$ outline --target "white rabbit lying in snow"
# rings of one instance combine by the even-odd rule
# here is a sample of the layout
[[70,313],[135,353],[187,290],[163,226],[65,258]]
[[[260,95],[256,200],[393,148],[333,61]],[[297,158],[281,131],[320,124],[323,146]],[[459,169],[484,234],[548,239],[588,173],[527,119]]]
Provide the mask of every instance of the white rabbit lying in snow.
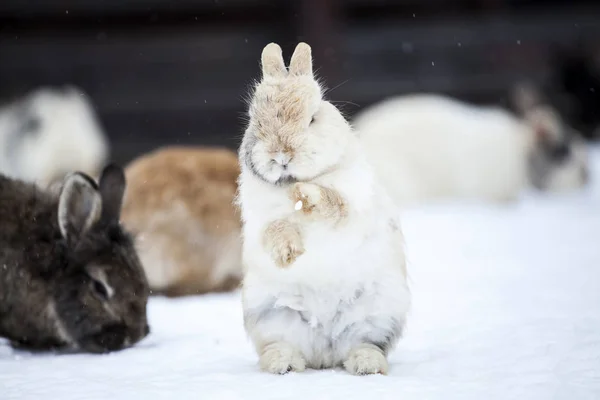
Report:
[[537,104],[531,96],[521,103],[523,119],[500,108],[473,106],[444,96],[429,94],[418,94],[389,99],[373,106],[356,115],[353,123],[368,158],[390,194],[398,205],[406,207],[439,199],[461,198],[473,200],[504,201],[516,199],[523,188],[530,185],[545,191],[565,191],[580,187],[587,182],[587,151],[582,139],[566,127],[553,109]]

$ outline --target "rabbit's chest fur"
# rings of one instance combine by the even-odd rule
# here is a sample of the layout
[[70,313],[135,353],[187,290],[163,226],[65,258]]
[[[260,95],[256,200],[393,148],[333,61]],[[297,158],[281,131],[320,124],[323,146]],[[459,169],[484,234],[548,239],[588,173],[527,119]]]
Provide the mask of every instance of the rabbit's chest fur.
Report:
[[[400,232],[393,232],[391,226],[398,223],[395,210],[388,202],[384,193],[379,193],[379,189],[372,180],[371,171],[361,165],[352,165],[346,169],[314,181],[314,183],[336,190],[346,200],[348,207],[348,216],[338,224],[333,224],[326,221],[303,221],[301,216],[296,220],[301,227],[305,251],[290,267],[283,270],[275,265],[270,253],[263,245],[263,235],[266,227],[271,221],[289,217],[295,213],[293,201],[289,197],[290,187],[275,187],[264,183],[251,176],[244,180],[241,190],[244,224],[244,259],[256,269],[276,280],[301,283],[317,287],[340,283],[340,278],[352,288],[372,275],[385,258],[389,258],[398,254],[392,252],[391,240],[400,239],[398,246],[402,246]],[[251,196],[246,195],[246,190]]]

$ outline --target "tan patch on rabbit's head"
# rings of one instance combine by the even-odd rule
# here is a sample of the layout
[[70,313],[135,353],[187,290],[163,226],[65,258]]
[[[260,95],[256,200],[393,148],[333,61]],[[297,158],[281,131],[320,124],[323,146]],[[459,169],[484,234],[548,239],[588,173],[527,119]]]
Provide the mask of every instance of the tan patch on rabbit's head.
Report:
[[283,62],[281,49],[278,45],[271,43],[265,47],[262,54],[263,80],[256,86],[249,111],[250,116],[255,125],[256,134],[259,139],[268,140],[271,145],[269,150],[273,152],[284,151],[293,156],[294,142],[298,140],[298,135],[308,126],[322,99],[320,86],[313,77],[312,70],[312,63],[310,47],[303,43],[299,44],[292,57],[289,73]]
[[[289,69],[285,67],[281,49],[277,44],[271,43],[264,48],[261,59],[262,67],[262,79],[255,87],[249,106],[249,114],[250,120],[242,146],[241,153],[245,163],[255,174],[264,180],[276,184],[285,184],[308,178],[316,174],[308,170],[309,165],[321,170],[332,165],[320,165],[336,163],[337,151],[330,152],[331,145],[341,141],[333,139],[340,131],[344,132],[347,124],[337,109],[323,99],[321,86],[313,76],[311,49],[306,43],[299,43],[291,58]],[[326,136],[325,130],[334,132]]]
[[286,79],[276,83],[263,82],[257,86],[250,110],[250,115],[253,120],[257,138],[270,142],[269,151],[273,153],[281,151],[288,153],[293,158],[294,144],[300,140],[299,136],[308,126],[321,100],[320,89],[314,80],[298,78]]

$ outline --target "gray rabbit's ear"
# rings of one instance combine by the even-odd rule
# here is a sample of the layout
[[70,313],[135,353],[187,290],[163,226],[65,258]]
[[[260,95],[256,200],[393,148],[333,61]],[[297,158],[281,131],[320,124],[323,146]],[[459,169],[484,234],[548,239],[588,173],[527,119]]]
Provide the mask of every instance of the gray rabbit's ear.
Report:
[[313,76],[312,55],[311,47],[307,44],[301,41],[297,46],[292,56],[290,63],[290,74],[298,76],[299,75],[304,75]]
[[126,189],[126,181],[125,174],[122,168],[115,164],[109,164],[102,171],[99,181],[99,188],[102,199],[103,208],[102,213],[102,220],[105,222],[117,223],[119,222],[125,189]]
[[278,44],[274,43],[270,43],[262,50],[261,60],[263,79],[269,77],[279,77],[279,78],[287,76],[287,71],[284,62],[281,48]]
[[70,243],[74,243],[92,227],[100,218],[102,207],[102,200],[97,186],[92,179],[79,172],[69,173],[65,179],[59,198],[58,211],[58,221],[60,230],[63,237]]

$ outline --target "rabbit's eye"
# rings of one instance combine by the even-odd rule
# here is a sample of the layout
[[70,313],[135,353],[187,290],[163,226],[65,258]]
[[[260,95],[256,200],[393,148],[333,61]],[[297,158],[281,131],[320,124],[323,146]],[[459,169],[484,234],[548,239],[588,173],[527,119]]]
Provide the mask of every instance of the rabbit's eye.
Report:
[[23,125],[21,128],[23,133],[31,133],[31,134],[35,133],[39,131],[41,127],[41,122],[39,118],[35,117],[30,117],[23,121]]
[[315,119],[314,115],[311,119],[310,124],[312,125],[314,123]]
[[93,279],[92,281],[94,290],[98,295],[104,299],[108,299],[109,295],[108,291],[105,285],[101,282],[97,280]]
[[91,268],[87,271],[90,282],[91,288],[95,293],[95,295],[104,300],[106,300],[112,297],[114,293],[114,289],[110,285],[107,278],[106,273],[102,269],[96,268]]
[[550,148],[549,154],[550,158],[554,160],[559,162],[564,160],[567,159],[570,154],[570,150],[569,146],[565,143],[559,143],[561,144],[557,145],[551,149]]

